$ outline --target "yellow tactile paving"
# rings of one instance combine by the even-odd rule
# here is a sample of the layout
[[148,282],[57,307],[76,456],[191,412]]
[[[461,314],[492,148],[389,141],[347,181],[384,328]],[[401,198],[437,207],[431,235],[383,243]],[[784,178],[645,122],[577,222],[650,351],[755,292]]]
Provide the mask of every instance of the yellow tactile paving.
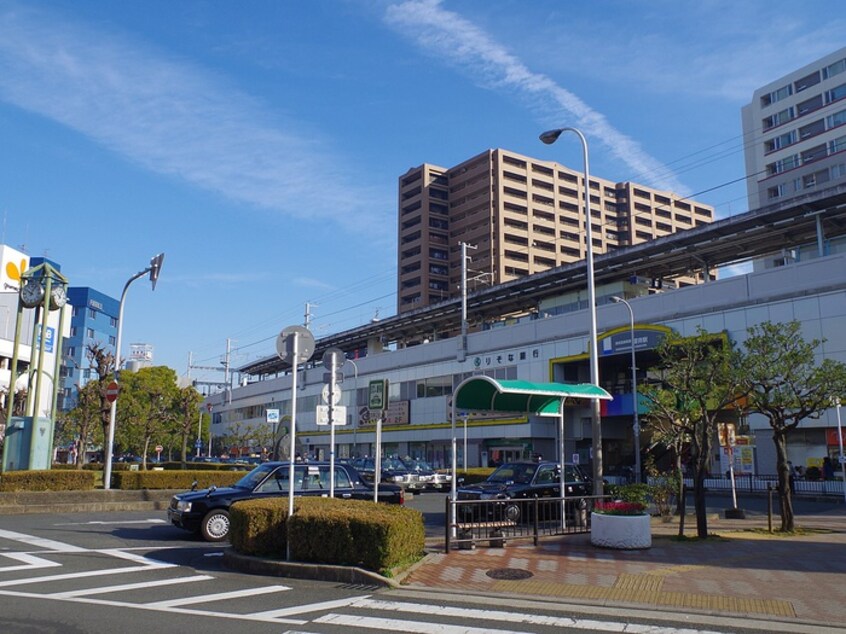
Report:
[[619,601],[671,606],[723,612],[765,614],[777,616],[795,617],[796,613],[791,603],[787,601],[768,599],[746,599],[735,597],[716,595],[666,592],[660,591],[663,580],[639,575],[621,575],[616,585],[611,588],[565,584],[531,580],[511,581],[496,581],[491,587],[493,591],[520,594],[529,594],[595,600]]

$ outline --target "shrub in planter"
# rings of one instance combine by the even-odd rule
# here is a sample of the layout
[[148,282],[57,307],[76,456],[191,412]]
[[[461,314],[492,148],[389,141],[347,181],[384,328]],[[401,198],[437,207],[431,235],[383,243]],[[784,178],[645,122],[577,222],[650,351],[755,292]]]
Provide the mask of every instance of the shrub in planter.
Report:
[[591,515],[591,543],[596,546],[620,549],[641,549],[651,547],[651,536],[650,517],[645,511],[645,506],[640,502],[614,501],[597,503]]

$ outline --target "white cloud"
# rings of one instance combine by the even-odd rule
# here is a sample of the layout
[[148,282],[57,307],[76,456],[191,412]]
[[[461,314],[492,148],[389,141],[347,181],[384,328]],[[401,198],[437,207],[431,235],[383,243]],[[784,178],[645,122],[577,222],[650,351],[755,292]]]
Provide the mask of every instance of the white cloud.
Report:
[[385,18],[387,23],[413,39],[431,54],[465,71],[483,86],[492,90],[506,91],[525,100],[543,122],[552,127],[568,122],[580,129],[592,140],[596,139],[613,155],[628,166],[640,180],[658,188],[683,193],[688,191],[665,165],[648,155],[637,142],[615,129],[602,114],[593,109],[576,95],[559,85],[547,76],[532,71],[520,60],[476,26],[456,13],[442,8],[440,0],[409,0],[388,7]]
[[[390,238],[382,212],[393,207],[391,196],[360,186],[320,142],[303,130],[303,122],[283,121],[258,101],[207,70],[125,38],[49,14],[19,7],[0,11],[0,99],[71,128],[145,168],[218,193],[230,199],[304,219],[328,220],[354,231]],[[340,183],[339,187],[325,188],[325,181]]]
[[317,279],[304,277],[297,277],[292,280],[293,285],[308,288],[313,288],[323,290],[336,290],[337,287]]

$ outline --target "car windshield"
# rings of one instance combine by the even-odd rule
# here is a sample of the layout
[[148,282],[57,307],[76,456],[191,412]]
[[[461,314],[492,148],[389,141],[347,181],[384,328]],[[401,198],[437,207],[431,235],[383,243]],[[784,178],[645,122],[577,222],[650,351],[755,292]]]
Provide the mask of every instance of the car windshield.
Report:
[[248,473],[242,478],[236,482],[233,486],[237,488],[252,490],[270,473],[278,466],[267,463],[257,467]]
[[413,459],[404,459],[403,461],[406,465],[409,470],[422,471],[432,471],[433,469],[429,463],[425,461]]
[[405,465],[401,460],[393,458],[383,458],[381,465],[382,470],[392,470],[396,471],[398,470],[405,471],[406,469]]
[[531,482],[537,466],[533,464],[504,464],[495,470],[487,479],[488,482],[499,483],[514,482],[523,484]]

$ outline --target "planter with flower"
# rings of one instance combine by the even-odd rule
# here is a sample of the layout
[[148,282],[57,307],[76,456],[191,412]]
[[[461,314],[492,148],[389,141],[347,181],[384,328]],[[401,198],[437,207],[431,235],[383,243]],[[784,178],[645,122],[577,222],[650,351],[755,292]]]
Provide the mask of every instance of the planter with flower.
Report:
[[650,517],[642,503],[622,501],[612,501],[608,502],[597,502],[591,514],[591,544],[595,546],[620,549],[645,549],[651,547],[651,538]]

